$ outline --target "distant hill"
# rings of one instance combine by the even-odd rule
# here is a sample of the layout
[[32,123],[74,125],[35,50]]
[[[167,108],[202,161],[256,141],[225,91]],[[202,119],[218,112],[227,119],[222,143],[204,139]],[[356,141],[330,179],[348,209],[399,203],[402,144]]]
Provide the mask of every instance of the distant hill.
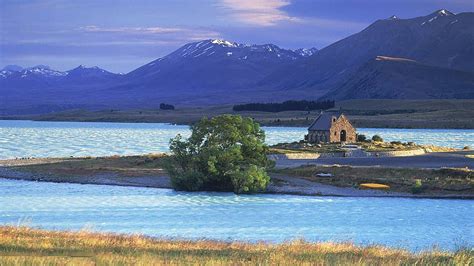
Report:
[[43,113],[48,112],[65,110],[73,108],[104,108],[108,106],[107,102],[100,102],[92,100],[94,96],[101,89],[115,84],[121,80],[121,75],[112,73],[97,67],[88,68],[83,66],[65,72],[54,70],[44,65],[38,65],[38,66],[27,68],[18,67],[11,70],[13,68],[5,68],[0,71],[0,114]]
[[474,76],[472,72],[468,72],[440,67],[425,65],[409,59],[378,56],[357,69],[350,77],[346,79],[342,85],[329,92],[324,98],[340,100],[353,99],[448,99],[452,98],[465,99],[474,98]]

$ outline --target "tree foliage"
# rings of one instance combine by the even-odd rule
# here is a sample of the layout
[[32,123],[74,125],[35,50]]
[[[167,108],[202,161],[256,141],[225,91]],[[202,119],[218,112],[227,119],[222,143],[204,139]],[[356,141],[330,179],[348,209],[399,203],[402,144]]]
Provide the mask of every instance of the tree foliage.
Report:
[[164,103],[161,103],[160,105],[160,109],[163,110],[174,110],[175,108],[173,105]]
[[357,134],[357,141],[360,142],[365,142],[367,139],[367,137],[363,134]]
[[383,138],[378,135],[374,135],[372,138],[373,141],[378,142],[383,142]]
[[250,118],[244,118],[232,115],[223,115],[209,119],[205,118],[191,127],[192,133],[188,139],[183,139],[180,134],[170,141],[170,149],[173,154],[169,158],[166,168],[171,177],[171,181],[174,188],[179,190],[194,191],[204,190],[211,191],[233,191],[237,193],[250,193],[264,190],[267,186],[270,179],[266,172],[267,167],[271,166],[271,162],[266,158],[267,147],[264,142],[265,136],[259,125]]
[[299,101],[292,100],[279,103],[253,103],[237,105],[234,105],[233,108],[234,111],[256,111],[271,112],[294,111],[301,111],[322,110],[326,110],[335,107],[335,101],[328,100],[322,101],[309,101],[303,100]]

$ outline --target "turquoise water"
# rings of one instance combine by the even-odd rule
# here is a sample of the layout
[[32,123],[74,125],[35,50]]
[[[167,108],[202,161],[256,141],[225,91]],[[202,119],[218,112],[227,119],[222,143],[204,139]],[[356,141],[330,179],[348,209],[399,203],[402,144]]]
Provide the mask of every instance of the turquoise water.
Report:
[[[179,133],[187,137],[190,133],[188,126],[182,126],[158,123],[113,123],[79,122],[52,122],[30,121],[16,121],[0,120],[0,159],[23,157],[53,157],[86,156],[124,155],[163,152],[168,151],[169,139]],[[371,136],[378,133],[387,141],[411,141],[422,144],[431,144],[459,148],[466,146],[474,147],[474,130],[403,129],[380,129],[360,128],[357,132]],[[300,127],[263,127],[266,133],[268,145],[283,142],[289,142],[301,140],[306,133],[306,128]]]
[[464,200],[409,199],[399,198],[365,198],[313,197],[286,195],[245,195],[241,196],[230,193],[186,193],[163,189],[125,187],[16,181],[0,179],[0,224],[20,224],[48,229],[66,229],[77,230],[85,228],[90,230],[123,233],[139,233],[153,236],[187,238],[205,238],[225,240],[231,240],[279,242],[299,238],[314,241],[350,241],[360,244],[383,244],[388,246],[409,248],[416,251],[437,246],[442,249],[455,249],[461,246],[474,246],[474,201]]

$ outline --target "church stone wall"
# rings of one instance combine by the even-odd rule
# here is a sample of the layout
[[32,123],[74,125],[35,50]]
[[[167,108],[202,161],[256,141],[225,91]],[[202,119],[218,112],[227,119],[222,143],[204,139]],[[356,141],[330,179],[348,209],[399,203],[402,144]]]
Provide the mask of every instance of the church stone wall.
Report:
[[340,142],[341,138],[341,131],[344,130],[346,131],[346,140],[345,142],[351,143],[356,142],[356,131],[354,127],[353,127],[345,116],[341,115],[341,117],[334,122],[333,122],[332,126],[330,130],[330,142]]

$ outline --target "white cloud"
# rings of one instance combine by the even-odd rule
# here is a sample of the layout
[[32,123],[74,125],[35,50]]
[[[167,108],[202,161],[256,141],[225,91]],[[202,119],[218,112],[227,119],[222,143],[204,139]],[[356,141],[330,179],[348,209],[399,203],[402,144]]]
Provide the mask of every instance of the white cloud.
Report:
[[[219,32],[205,28],[185,27],[101,27],[93,25],[81,27],[77,29],[77,30],[86,35],[91,35],[93,41],[99,39],[101,40],[106,39],[110,40],[110,44],[134,43],[137,44],[173,44],[177,45],[192,41],[207,39],[221,38],[221,34]],[[105,44],[106,42],[100,42]]]
[[302,20],[299,18],[290,16],[284,11],[280,9],[291,4],[290,0],[220,0],[218,6],[227,10],[230,12],[232,17],[244,23],[260,26],[273,26],[280,22],[298,22]]
[[101,27],[93,25],[81,27],[78,29],[85,32],[89,32],[120,33],[126,33],[147,34],[156,34],[173,33],[177,33],[187,31],[187,29],[176,27]]

